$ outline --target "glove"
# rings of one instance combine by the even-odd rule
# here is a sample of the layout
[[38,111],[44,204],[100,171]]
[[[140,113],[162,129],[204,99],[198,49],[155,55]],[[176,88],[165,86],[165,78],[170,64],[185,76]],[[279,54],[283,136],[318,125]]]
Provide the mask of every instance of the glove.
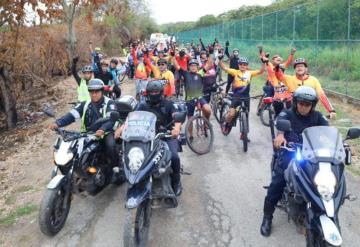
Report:
[[261,57],[261,61],[262,63],[266,63],[266,65],[269,61],[268,57]]
[[170,51],[170,56],[173,57],[175,56],[175,51],[173,50]]
[[218,57],[219,60],[222,60],[224,58],[224,54],[219,54]]
[[229,45],[229,41],[226,41],[226,44],[225,44],[227,48]]
[[216,42],[214,43],[218,43],[218,41],[216,37],[214,41]]
[[74,57],[72,61],[73,61],[74,65],[75,64],[79,61],[79,56],[75,56],[77,57]]

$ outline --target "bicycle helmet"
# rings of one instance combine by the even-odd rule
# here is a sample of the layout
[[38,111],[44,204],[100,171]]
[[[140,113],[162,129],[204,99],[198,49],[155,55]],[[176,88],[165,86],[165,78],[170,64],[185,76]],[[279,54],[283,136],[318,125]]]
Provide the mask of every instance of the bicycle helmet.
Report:
[[312,87],[306,86],[301,86],[297,89],[296,89],[293,95],[293,106],[296,110],[297,103],[301,101],[302,102],[308,102],[312,104],[312,109],[314,109],[318,101],[318,98],[316,92]]
[[103,90],[104,88],[104,84],[102,80],[100,79],[91,79],[88,84],[88,91],[94,91]]
[[238,48],[234,48],[233,50],[233,54],[234,52],[238,52],[239,54],[239,49]]
[[147,85],[146,90],[147,98],[150,103],[156,104],[160,102],[163,96],[164,86],[163,82],[160,80],[155,80],[153,81],[149,81]]
[[106,66],[110,65],[104,60],[101,60],[100,64]]
[[167,64],[167,60],[163,58],[160,58],[157,63],[158,67],[160,64]]
[[307,61],[303,58],[298,58],[296,59],[295,60],[293,64],[295,69],[296,67],[296,66],[300,64],[304,64],[306,68],[307,67],[308,67]]
[[95,47],[94,51],[95,50],[97,52],[101,51],[101,48],[99,47]]
[[92,66],[91,65],[87,65],[82,68],[82,73],[91,72],[93,72]]
[[248,58],[246,57],[240,57],[238,60],[238,64],[244,64],[248,65],[249,63]]
[[188,64],[190,65],[195,64],[198,66],[199,66],[199,63],[197,59],[191,59]]
[[112,58],[110,62],[111,63],[115,63],[113,64],[118,65],[118,60],[116,58]]

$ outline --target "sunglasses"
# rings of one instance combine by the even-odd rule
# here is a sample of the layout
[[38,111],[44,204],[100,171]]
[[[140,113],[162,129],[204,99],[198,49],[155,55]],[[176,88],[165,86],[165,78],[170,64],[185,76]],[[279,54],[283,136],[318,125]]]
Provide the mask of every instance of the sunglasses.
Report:
[[159,66],[163,66],[167,64],[164,63],[160,63],[162,64],[159,64]]

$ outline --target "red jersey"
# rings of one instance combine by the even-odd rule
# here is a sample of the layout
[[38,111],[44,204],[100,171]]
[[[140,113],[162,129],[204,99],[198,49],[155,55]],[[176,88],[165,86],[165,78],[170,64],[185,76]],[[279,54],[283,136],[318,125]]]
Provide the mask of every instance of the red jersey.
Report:
[[181,68],[183,70],[187,71],[188,61],[189,63],[190,57],[187,55],[183,56],[185,57],[181,57],[178,55],[177,54],[175,58],[177,62]]

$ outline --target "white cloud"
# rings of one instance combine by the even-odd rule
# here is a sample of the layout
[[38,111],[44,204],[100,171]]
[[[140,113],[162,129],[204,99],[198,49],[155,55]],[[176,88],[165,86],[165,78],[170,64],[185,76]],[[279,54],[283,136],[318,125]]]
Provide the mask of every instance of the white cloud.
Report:
[[210,14],[217,15],[232,9],[236,9],[243,5],[268,5],[272,3],[272,0],[218,0],[179,0],[175,1],[169,0],[147,0],[150,9],[153,17],[158,24],[173,22],[186,21],[196,21],[200,17],[204,15]]

